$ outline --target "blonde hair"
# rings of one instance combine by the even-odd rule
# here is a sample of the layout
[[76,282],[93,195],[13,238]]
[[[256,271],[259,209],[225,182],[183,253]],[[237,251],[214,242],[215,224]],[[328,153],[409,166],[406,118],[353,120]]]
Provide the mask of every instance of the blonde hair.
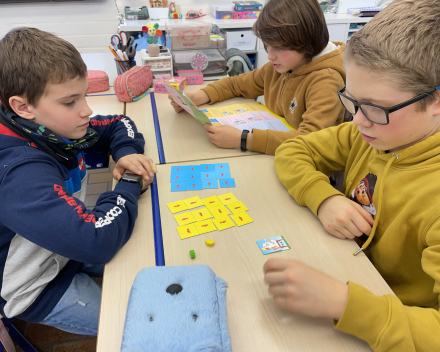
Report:
[[29,104],[35,106],[46,91],[48,83],[63,83],[70,79],[79,78],[83,79],[87,78],[87,68],[79,53],[72,44],[50,33],[35,28],[22,27],[11,30],[0,42],[0,99],[5,108],[11,111],[8,99],[13,96],[20,96],[26,99]]
[[[413,93],[416,95],[433,90],[436,86],[440,85],[440,0],[396,0],[377,15],[363,28],[352,36],[347,45],[345,52],[345,60],[349,62],[353,60],[358,65],[388,74],[396,88]],[[418,106],[423,111],[437,99],[437,92],[418,102]]]

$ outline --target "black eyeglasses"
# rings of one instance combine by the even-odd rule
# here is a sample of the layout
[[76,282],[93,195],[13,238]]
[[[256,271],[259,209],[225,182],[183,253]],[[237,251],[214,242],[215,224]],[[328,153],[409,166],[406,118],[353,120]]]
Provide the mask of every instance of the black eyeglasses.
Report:
[[412,104],[425,98],[436,91],[440,89],[440,85],[431,91],[423,93],[415,97],[400,104],[388,108],[373,104],[367,103],[361,103],[354,100],[341,93],[345,92],[345,86],[337,92],[341,102],[347,110],[353,115],[357,113],[360,108],[364,116],[370,121],[378,124],[385,125],[389,124],[389,114],[405,107]]

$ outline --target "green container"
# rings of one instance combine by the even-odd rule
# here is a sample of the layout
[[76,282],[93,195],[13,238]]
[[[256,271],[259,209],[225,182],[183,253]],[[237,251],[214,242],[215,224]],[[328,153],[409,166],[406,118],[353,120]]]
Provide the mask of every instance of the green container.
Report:
[[325,11],[329,5],[331,3],[327,2],[322,2],[321,1],[320,6],[323,12],[325,12]]
[[148,8],[145,6],[140,7],[142,8],[134,8],[129,6],[125,6],[125,18],[128,20],[145,20],[149,18]]

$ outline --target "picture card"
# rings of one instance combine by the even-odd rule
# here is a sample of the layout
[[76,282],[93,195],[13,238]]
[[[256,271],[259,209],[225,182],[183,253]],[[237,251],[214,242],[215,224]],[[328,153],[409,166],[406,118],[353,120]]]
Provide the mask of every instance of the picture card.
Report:
[[288,250],[291,249],[291,248],[283,236],[275,236],[277,237],[272,237],[256,241],[261,251],[264,255],[280,251]]

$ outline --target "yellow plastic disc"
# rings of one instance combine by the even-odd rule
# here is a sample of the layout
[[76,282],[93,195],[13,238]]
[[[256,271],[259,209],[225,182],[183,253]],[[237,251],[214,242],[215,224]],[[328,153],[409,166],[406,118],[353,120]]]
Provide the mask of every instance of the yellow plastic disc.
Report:
[[215,243],[214,240],[205,240],[205,244],[210,247],[214,246]]

